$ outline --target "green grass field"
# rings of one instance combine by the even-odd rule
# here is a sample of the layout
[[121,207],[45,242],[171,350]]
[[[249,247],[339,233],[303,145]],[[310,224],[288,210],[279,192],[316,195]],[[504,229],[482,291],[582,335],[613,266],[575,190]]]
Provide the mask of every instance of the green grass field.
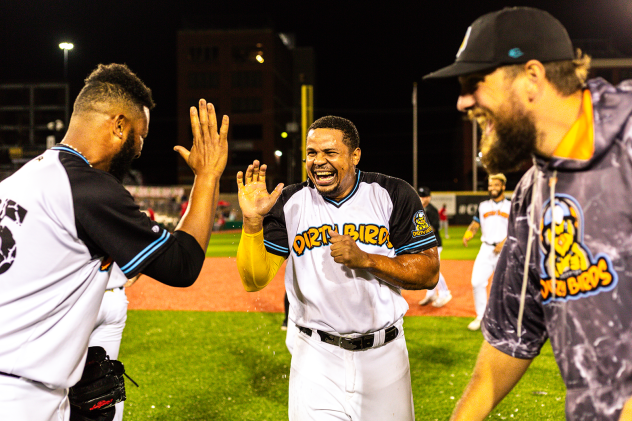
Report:
[[[129,312],[120,358],[132,378],[141,385],[137,388],[127,381],[128,400],[125,405],[126,420],[287,420],[287,408],[290,356],[284,344],[285,333],[279,329],[283,315],[274,313],[222,313],[178,311],[136,311]],[[464,320],[456,317],[407,317],[404,322],[409,354],[416,416],[418,420],[447,420],[469,379],[482,338],[481,332],[471,332],[463,328]],[[489,419],[542,420],[564,419],[564,387],[548,343],[516,388],[496,409]]]
[[[125,419],[129,421],[144,420],[287,420],[288,384],[291,358],[285,346],[285,333],[279,329],[283,314],[256,313],[129,310],[120,356],[129,375],[141,385],[137,388],[127,381],[127,400],[125,406]],[[405,329],[409,354],[416,416],[416,420],[447,420],[469,380],[482,339],[481,333],[464,330],[465,319],[456,317],[406,317]],[[536,420],[558,420],[564,418],[564,387],[550,347],[547,343],[522,380],[487,419]],[[460,242],[466,227],[450,227],[450,239],[444,239],[443,259],[474,259],[480,244],[480,235],[472,240],[466,249]],[[214,233],[206,256],[235,257],[240,233]]]

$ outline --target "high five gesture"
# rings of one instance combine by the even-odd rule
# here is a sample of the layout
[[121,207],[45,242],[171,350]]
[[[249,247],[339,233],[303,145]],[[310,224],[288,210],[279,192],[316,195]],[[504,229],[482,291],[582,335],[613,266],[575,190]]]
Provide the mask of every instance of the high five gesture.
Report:
[[238,195],[239,204],[243,214],[245,232],[251,234],[261,231],[263,227],[263,219],[276,202],[282,191],[283,187],[282,183],[278,184],[272,192],[268,193],[265,180],[267,165],[260,165],[259,161],[256,160],[247,168],[244,181],[244,175],[241,171],[237,173]]

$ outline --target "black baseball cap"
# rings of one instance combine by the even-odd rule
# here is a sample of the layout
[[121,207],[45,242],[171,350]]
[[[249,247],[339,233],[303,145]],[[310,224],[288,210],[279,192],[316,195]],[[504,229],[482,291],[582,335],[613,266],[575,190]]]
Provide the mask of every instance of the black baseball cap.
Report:
[[460,76],[476,72],[490,70],[500,66],[523,63],[533,59],[543,62],[570,60],[575,58],[573,46],[566,30],[560,22],[546,11],[528,7],[512,7],[489,13],[478,18],[468,29],[453,64],[426,75],[422,79],[434,79]]
[[431,194],[431,192],[429,188],[427,187],[420,187],[419,190],[419,196],[422,197],[429,197]]

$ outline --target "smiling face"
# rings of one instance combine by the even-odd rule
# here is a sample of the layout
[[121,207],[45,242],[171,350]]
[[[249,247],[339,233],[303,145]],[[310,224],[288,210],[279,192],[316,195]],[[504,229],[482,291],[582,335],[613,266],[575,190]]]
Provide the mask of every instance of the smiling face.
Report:
[[482,131],[481,142],[482,162],[491,173],[514,171],[518,168],[535,153],[538,135],[533,116],[526,111],[513,84],[514,78],[507,75],[506,70],[501,67],[488,74],[475,74],[459,78],[462,88],[462,92],[458,100],[457,107],[460,111],[467,112],[470,119],[478,123]]
[[321,195],[336,200],[340,200],[350,193],[355,183],[355,168],[360,159],[360,148],[350,151],[348,146],[343,142],[343,131],[334,129],[317,128],[309,132],[306,141],[306,173]]
[[505,185],[501,180],[495,179],[488,179],[488,190],[490,197],[494,200],[504,197]]

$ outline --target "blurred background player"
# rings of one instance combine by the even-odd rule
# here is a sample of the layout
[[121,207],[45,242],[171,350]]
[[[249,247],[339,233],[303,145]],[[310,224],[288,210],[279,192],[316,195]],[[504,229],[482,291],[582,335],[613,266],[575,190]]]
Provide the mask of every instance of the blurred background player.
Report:
[[[442,250],[442,241],[440,233],[440,219],[438,211],[431,203],[431,190],[427,187],[421,187],[419,190],[419,195],[427,218],[435,233],[439,258]],[[427,291],[425,298],[418,303],[423,306],[432,303],[433,306],[438,308],[443,306],[449,302],[452,298],[451,293],[446,284],[444,276],[440,272],[439,281],[435,288]]]
[[[111,360],[118,360],[118,356],[120,348],[123,332],[126,325],[128,301],[125,292],[125,288],[129,287],[137,280],[140,275],[137,275],[131,279],[127,278],[116,264],[113,264],[112,270],[103,299],[100,306],[94,330],[90,336],[89,343],[89,347],[98,346],[103,347]],[[115,413],[113,421],[120,421],[123,417],[124,402],[119,402],[115,407]]]
[[448,221],[447,208],[445,204],[443,204],[441,209],[440,209],[438,213],[440,222],[440,228],[444,228],[444,234],[446,239],[449,239],[448,230],[448,225],[449,225]]
[[479,204],[478,211],[465,233],[463,243],[466,248],[469,242],[480,229],[482,243],[473,267],[471,279],[476,313],[476,317],[468,326],[468,330],[480,330],[481,321],[484,314],[487,302],[487,290],[488,280],[493,273],[498,261],[499,255],[506,240],[509,214],[510,210],[510,201],[504,196],[506,177],[502,174],[489,175],[488,182],[489,199]]

